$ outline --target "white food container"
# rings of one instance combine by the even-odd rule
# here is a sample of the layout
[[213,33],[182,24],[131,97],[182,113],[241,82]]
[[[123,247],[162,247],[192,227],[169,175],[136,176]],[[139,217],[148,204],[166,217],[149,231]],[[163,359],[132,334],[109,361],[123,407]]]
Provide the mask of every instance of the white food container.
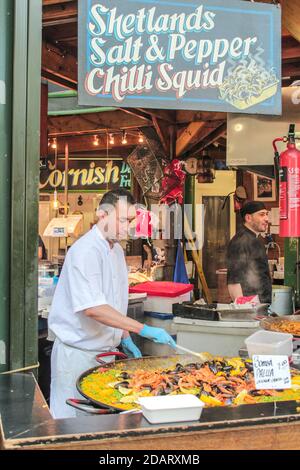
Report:
[[292,341],[293,337],[292,334],[267,331],[263,330],[259,330],[247,338],[245,341],[250,359],[254,355],[286,355],[290,357],[293,351],[293,346]]
[[144,303],[144,308],[145,312],[149,312],[164,313],[172,314],[173,304],[180,303],[180,304],[186,301],[191,301],[191,292],[187,292],[187,293],[173,297],[151,296],[148,295],[147,299]]
[[166,396],[144,397],[139,398],[139,403],[142,408],[142,412],[146,419],[152,424],[175,422],[199,421],[204,405],[205,404],[194,395],[190,394],[184,394],[182,395],[170,395]]

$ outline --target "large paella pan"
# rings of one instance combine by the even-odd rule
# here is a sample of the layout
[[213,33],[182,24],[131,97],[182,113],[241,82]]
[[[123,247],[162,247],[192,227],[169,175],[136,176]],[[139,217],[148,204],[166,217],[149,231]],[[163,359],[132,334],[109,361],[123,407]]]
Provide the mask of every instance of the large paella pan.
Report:
[[288,390],[256,390],[255,386],[251,360],[246,360],[239,358],[228,358],[214,357],[203,353],[199,359],[189,355],[182,355],[123,360],[113,363],[105,364],[87,371],[78,378],[77,386],[78,391],[94,405],[116,411],[123,411],[139,408],[138,401],[139,397],[156,395],[195,394],[208,406],[230,406],[282,400],[300,400],[300,371],[292,370],[292,388]]
[[287,315],[289,316],[273,317],[268,317],[261,320],[260,325],[263,329],[271,331],[286,333],[291,333],[295,338],[300,338],[300,315]]

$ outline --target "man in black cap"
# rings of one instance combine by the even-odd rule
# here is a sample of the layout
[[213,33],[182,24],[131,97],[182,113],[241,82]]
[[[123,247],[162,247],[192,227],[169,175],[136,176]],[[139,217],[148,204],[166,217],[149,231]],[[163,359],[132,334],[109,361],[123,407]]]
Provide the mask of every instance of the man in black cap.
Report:
[[258,295],[261,303],[271,303],[272,289],[272,283],[268,265],[268,261],[264,245],[258,237],[260,233],[264,233],[268,226],[268,212],[265,206],[262,202],[251,201],[245,204],[240,211],[243,220],[244,226],[231,240],[228,247],[227,256],[227,269],[228,267],[227,279],[228,289],[232,300],[242,296]]

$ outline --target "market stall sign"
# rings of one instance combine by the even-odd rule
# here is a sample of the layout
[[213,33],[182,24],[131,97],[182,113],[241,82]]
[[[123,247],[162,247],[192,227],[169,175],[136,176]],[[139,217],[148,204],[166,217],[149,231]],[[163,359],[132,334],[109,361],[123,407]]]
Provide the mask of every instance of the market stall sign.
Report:
[[202,2],[185,3],[180,0],[165,1],[155,0],[81,0],[79,4],[78,94],[80,105],[202,110],[267,114],[281,114],[281,11],[279,6],[235,0],[206,0]]
[[288,356],[262,355],[253,355],[253,367],[256,389],[287,389],[291,388],[291,377]]
[[[114,160],[109,160],[102,158],[96,158],[90,159],[86,157],[81,159],[69,158],[68,183],[69,190],[84,191],[98,191],[115,189],[119,187],[129,189],[131,181],[131,171],[129,165],[121,158]],[[55,190],[53,189],[62,190],[65,186],[65,170],[64,172],[65,160],[59,157],[57,168],[55,168],[54,160],[48,160],[46,169],[41,169],[40,174],[40,190],[45,192]]]

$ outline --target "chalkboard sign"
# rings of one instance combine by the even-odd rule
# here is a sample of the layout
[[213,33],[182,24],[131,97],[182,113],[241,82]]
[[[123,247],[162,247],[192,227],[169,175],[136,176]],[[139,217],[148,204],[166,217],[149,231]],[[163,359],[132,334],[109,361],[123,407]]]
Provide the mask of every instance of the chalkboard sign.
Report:
[[268,114],[281,114],[281,11],[279,5],[235,0],[205,0],[201,2],[184,2],[180,0],[81,0],[77,3],[79,8],[78,61],[78,96],[80,105],[202,110]]

